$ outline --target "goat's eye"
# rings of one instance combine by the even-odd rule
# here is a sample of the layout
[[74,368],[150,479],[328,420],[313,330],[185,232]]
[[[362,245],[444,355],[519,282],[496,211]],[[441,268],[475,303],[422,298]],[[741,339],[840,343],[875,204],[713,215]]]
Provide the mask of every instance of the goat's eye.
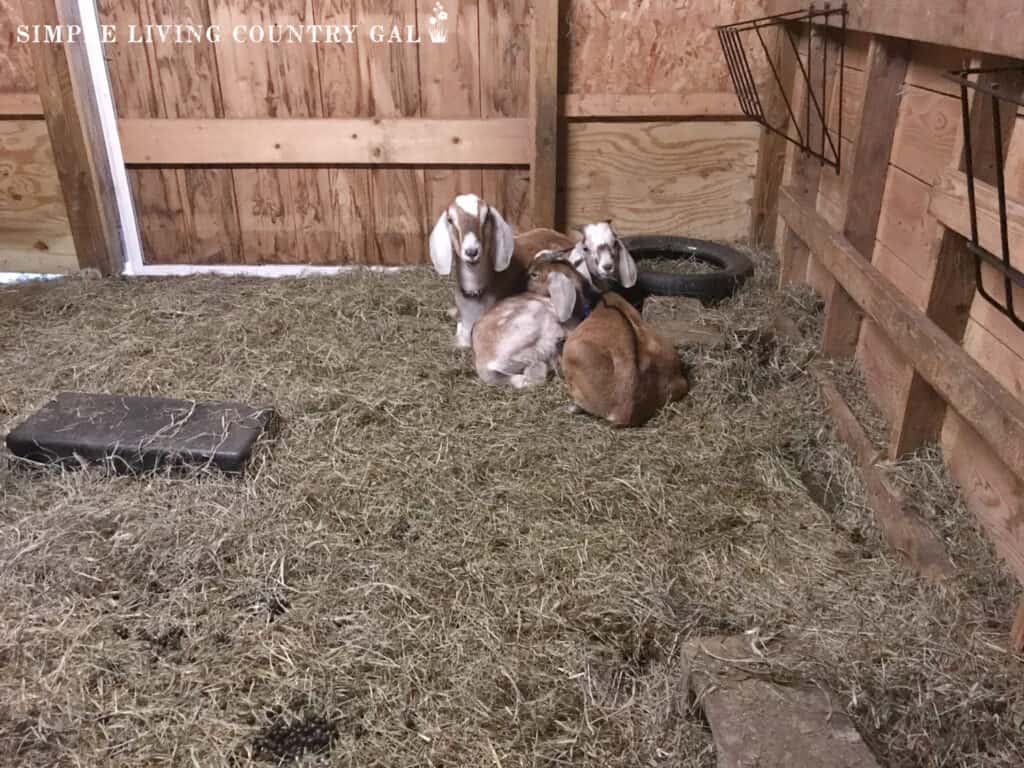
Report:
[[584,245],[583,247],[582,245],[582,250],[584,253],[588,253],[591,251],[590,250],[589,246]]

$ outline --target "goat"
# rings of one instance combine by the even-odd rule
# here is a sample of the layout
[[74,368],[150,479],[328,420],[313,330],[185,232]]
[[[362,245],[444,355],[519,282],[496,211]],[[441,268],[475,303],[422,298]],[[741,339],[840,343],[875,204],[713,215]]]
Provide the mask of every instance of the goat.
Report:
[[590,279],[595,288],[602,292],[611,289],[613,284],[617,284],[624,288],[632,288],[637,280],[637,268],[634,258],[615,232],[610,220],[581,226],[577,231],[583,236],[571,251],[570,260],[575,265],[585,264]]
[[511,386],[521,388],[543,383],[551,369],[556,367],[560,350],[567,332],[579,325],[588,310],[591,298],[587,281],[565,260],[546,259],[536,261],[529,271],[527,292],[504,300],[489,308],[475,325],[472,337],[476,369],[481,379],[490,384]]
[[689,384],[673,345],[655,332],[626,300],[614,293],[606,293],[598,299],[592,312],[566,339],[561,357],[561,371],[575,411],[581,410],[609,421],[616,427],[642,426],[666,404],[682,399],[689,390]]
[[449,275],[458,253],[458,265],[455,271],[454,309],[448,315],[457,320],[456,347],[470,347],[473,327],[484,311],[497,302],[526,290],[528,268],[538,250],[571,246],[573,241],[552,230],[532,230],[515,237],[512,229],[497,210],[475,194],[459,195],[439,218],[429,238],[429,251],[435,270],[441,275]]

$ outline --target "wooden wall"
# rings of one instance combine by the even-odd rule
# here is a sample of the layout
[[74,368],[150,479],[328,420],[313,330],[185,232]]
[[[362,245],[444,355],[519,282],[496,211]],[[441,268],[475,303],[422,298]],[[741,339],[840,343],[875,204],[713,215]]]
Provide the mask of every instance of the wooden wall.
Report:
[[[560,225],[567,226],[612,216],[624,232],[682,233],[732,239],[747,235],[759,133],[749,124],[734,123],[738,111],[713,26],[762,12],[763,0],[724,0],[637,4],[620,0],[570,0],[563,2],[562,89],[569,98],[597,96],[597,102],[575,103],[576,117],[565,127]],[[528,117],[531,0],[447,0],[453,33],[449,44],[395,45],[239,45],[230,40],[185,46],[120,42],[107,48],[115,99],[120,118],[228,118],[415,117],[460,118]],[[427,233],[440,211],[456,192],[474,190],[500,208],[514,225],[526,226],[527,168],[216,167],[148,168],[129,169],[147,263],[342,263],[403,264],[424,262]],[[260,5],[243,0],[99,0],[101,22],[120,26],[182,22],[224,25],[277,23],[408,24],[424,30],[431,2],[411,0],[280,0]]]
[[65,206],[45,122],[39,112],[31,53],[27,47],[15,44],[15,28],[21,21],[20,4],[16,1],[0,3],[0,271],[64,272],[76,269],[77,263]]
[[[938,442],[972,512],[1019,579],[1024,583],[1024,477],[1015,446],[1024,402],[1024,333],[975,291],[973,258],[966,251],[968,212],[963,173],[963,129],[959,86],[944,77],[951,70],[968,66],[1024,65],[992,54],[1013,49],[1014,35],[994,25],[953,34],[958,20],[947,14],[945,25],[915,29],[900,27],[883,2],[860,0],[850,6],[853,32],[848,39],[845,100],[849,142],[843,142],[847,162],[841,175],[826,169],[808,186],[805,161],[791,152],[782,183],[791,202],[784,210],[778,239],[785,275],[813,286],[828,303],[823,348],[834,356],[854,355],[864,374],[870,394],[891,425],[888,453],[895,458],[930,442]],[[1011,227],[1015,265],[1024,269],[1024,113],[1004,110],[1004,147],[995,148],[991,136],[991,101],[979,97],[970,105],[978,181],[994,182],[995,151],[1005,159],[1008,196],[1018,206]],[[924,376],[920,351],[927,337],[940,339],[946,365],[958,367],[937,390],[934,369]],[[926,334],[918,321],[893,323],[883,295],[889,289],[925,316],[939,335]],[[999,76],[1003,93],[1024,94],[1024,76]],[[881,278],[865,288],[863,268],[853,263],[855,253],[869,262]],[[998,251],[993,218],[982,215],[984,244]],[[982,394],[1003,403],[1005,414],[984,412],[974,398]],[[986,265],[981,279],[1000,300],[1005,296]],[[953,354],[957,345],[978,365],[979,376]],[[922,10],[922,3],[908,3],[899,16],[909,17]],[[952,41],[977,42],[977,51],[951,47]],[[1016,436],[1007,442],[981,436],[983,431]],[[842,286],[858,286],[860,306]],[[867,219],[878,201],[877,226]],[[1016,291],[1018,306],[1024,309],[1024,291]],[[882,37],[898,28],[905,38]],[[793,88],[798,103],[802,97],[796,78]],[[1024,43],[1016,54],[1024,60]]]

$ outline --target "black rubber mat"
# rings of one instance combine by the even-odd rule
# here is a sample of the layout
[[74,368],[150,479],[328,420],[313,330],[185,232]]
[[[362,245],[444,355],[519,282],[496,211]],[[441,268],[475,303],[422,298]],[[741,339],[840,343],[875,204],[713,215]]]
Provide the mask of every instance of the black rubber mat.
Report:
[[39,463],[77,466],[83,463],[107,463],[118,472],[136,472],[176,466],[213,466],[227,472],[243,472],[258,438],[275,420],[274,410],[228,402],[199,402],[157,398],[70,393],[62,393],[6,436],[7,446],[14,455]]

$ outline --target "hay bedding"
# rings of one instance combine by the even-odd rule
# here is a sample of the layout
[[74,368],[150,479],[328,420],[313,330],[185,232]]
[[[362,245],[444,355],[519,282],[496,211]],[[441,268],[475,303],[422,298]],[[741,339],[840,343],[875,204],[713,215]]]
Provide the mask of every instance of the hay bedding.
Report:
[[[200,279],[126,282],[77,280],[0,291],[0,430],[11,427],[60,388],[274,403],[287,419],[282,433],[243,482],[218,476],[111,478],[94,469],[61,475],[5,464],[0,470],[0,763],[25,766],[243,765],[284,763],[306,751],[306,763],[345,766],[712,766],[711,736],[679,691],[680,645],[690,637],[750,630],[783,634],[807,646],[805,663],[772,674],[820,681],[852,715],[883,763],[892,766],[1020,766],[1024,760],[1024,697],[1020,664],[1003,651],[1014,586],[973,527],[934,455],[925,454],[899,469],[919,506],[949,541],[963,576],[944,590],[913,579],[880,543],[846,453],[836,444],[804,364],[811,349],[781,349],[768,331],[777,296],[770,262],[763,259],[758,277],[737,301],[703,315],[726,329],[724,346],[684,350],[696,378],[692,395],[641,430],[617,431],[588,418],[570,416],[559,384],[524,392],[488,388],[476,380],[463,353],[452,350],[447,285],[427,272],[298,281]],[[796,294],[780,297],[809,333],[818,325],[811,300]],[[811,502],[801,479],[824,490],[821,507]]]

